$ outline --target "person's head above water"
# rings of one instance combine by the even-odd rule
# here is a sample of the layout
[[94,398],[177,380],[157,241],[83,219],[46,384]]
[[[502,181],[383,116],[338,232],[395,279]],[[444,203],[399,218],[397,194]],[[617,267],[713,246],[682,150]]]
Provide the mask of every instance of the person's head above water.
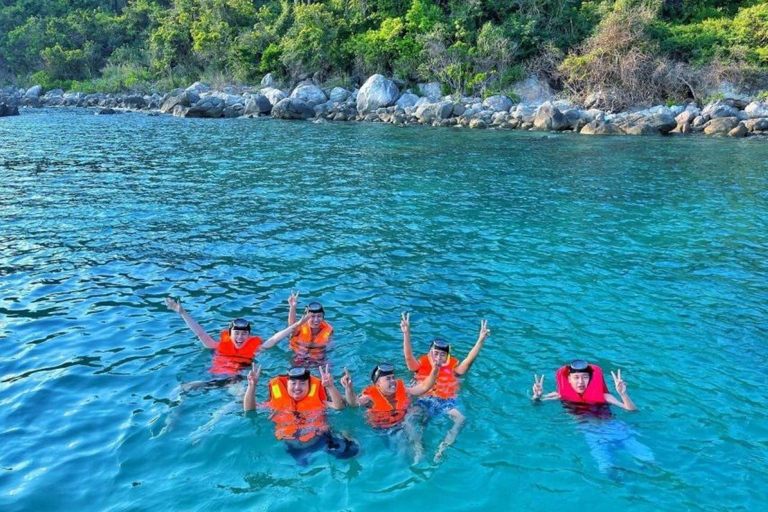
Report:
[[309,369],[302,367],[293,367],[289,369],[287,376],[287,390],[289,395],[293,400],[298,401],[306,397],[309,391],[310,379],[310,373]]
[[324,309],[322,305],[317,301],[313,301],[308,304],[306,310],[309,316],[308,323],[310,327],[314,329],[319,328],[322,323],[324,319]]
[[230,338],[235,345],[239,347],[250,337],[251,328],[249,323],[246,319],[238,318],[231,321],[229,326]]
[[445,364],[450,356],[450,345],[447,341],[438,338],[432,341],[429,352],[429,357],[433,364],[441,366]]
[[568,374],[568,381],[571,386],[577,393],[582,394],[586,391],[592,376],[593,371],[588,362],[584,360],[575,360],[567,366]]
[[373,371],[371,378],[373,383],[382,394],[386,396],[391,396],[395,394],[397,383],[394,373],[394,366],[388,363],[379,363]]

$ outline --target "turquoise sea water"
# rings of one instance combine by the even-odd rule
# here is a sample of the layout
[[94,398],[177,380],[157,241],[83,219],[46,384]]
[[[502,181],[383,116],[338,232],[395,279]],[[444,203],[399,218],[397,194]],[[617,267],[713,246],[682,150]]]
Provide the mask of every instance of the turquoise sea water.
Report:
[[[581,504],[592,510],[757,510],[768,497],[768,148],[765,140],[720,140],[700,138],[591,138],[578,136],[262,120],[186,120],[138,115],[96,116],[86,110],[39,110],[0,120],[0,504],[3,511],[276,510],[439,510],[495,509],[550,510]],[[336,331],[332,361],[337,378],[346,364],[360,391],[377,361],[390,360],[405,375],[398,313],[410,310],[415,352],[423,353],[434,336],[449,338],[460,358],[471,348],[483,317],[493,332],[461,387],[467,425],[441,464],[412,463],[408,453],[367,427],[359,409],[331,414],[333,427],[358,439],[364,452],[349,462],[317,454],[305,468],[297,466],[275,439],[266,416],[244,417],[236,388],[177,395],[180,383],[206,378],[211,356],[162,299],[176,296],[212,335],[236,315],[251,318],[255,333],[265,338],[285,325],[289,290],[301,289],[301,301],[321,300]],[[575,418],[555,402],[532,406],[529,396],[534,373],[546,373],[545,390],[552,391],[556,367],[579,356],[611,369],[621,368],[639,413],[616,411],[612,420]],[[266,378],[283,372],[291,359],[286,342],[260,357]],[[427,425],[424,442],[430,459],[449,424],[441,419]],[[638,462],[616,439],[645,445],[656,462]],[[600,473],[601,453],[616,457],[613,471]],[[265,377],[257,397],[267,398]]]

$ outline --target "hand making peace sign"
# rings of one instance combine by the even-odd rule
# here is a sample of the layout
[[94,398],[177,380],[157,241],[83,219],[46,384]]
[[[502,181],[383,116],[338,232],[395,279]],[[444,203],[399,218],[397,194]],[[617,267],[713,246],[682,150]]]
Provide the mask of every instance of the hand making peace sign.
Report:
[[251,369],[247,376],[248,385],[255,387],[258,383],[262,369],[261,365],[256,366],[256,363],[252,363]]
[[615,388],[618,394],[623,397],[626,395],[626,384],[623,380],[621,376],[621,370],[619,369],[614,373],[612,370],[611,372],[614,382]]
[[532,388],[533,392],[533,399],[535,400],[541,397],[543,393],[543,384],[545,376],[546,375],[542,374],[540,379],[535,373],[534,375],[534,384]]
[[327,363],[324,368],[320,365],[318,368],[321,378],[321,382],[324,387],[330,388],[335,386],[333,378],[329,371],[329,366]]
[[352,379],[350,374],[347,368],[345,366],[344,368],[344,376],[341,377],[340,382],[342,386],[345,390],[350,388],[352,385]]
[[483,340],[492,333],[491,332],[487,327],[487,319],[486,321],[485,319],[481,321],[480,333],[479,337],[482,341]]
[[289,307],[294,308],[297,306],[299,295],[299,291],[293,292],[295,291],[291,290],[289,299],[288,300]]
[[410,313],[404,312],[402,313],[401,314],[401,319],[400,326],[401,330],[404,334],[408,334],[409,333],[410,325]]

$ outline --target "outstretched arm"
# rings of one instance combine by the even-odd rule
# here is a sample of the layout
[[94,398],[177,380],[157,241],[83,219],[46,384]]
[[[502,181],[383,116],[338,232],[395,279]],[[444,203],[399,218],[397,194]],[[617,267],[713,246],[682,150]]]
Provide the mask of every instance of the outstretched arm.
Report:
[[332,376],[329,371],[329,367],[327,364],[324,369],[321,365],[319,368],[322,384],[331,400],[325,404],[334,410],[343,410],[346,406],[346,404],[334,382]]
[[604,397],[608,403],[622,408],[629,411],[634,411],[638,409],[627,393],[626,385],[621,376],[621,371],[620,369],[615,373],[611,371],[612,378],[613,377],[616,390],[623,401],[618,400],[609,393],[605,393]]
[[168,308],[180,314],[182,318],[190,329],[191,329],[206,348],[213,349],[217,348],[218,344],[211,336],[207,334],[203,328],[191,317],[187,311],[183,309],[180,302],[175,301],[169,297],[166,297],[165,302]]
[[417,371],[420,365],[413,355],[411,343],[410,330],[410,313],[401,313],[401,319],[400,326],[403,333],[404,340],[403,344],[405,361],[407,368],[411,371]]
[[456,367],[455,372],[458,375],[464,375],[469,369],[478,355],[482,347],[485,340],[491,331],[487,327],[487,320],[482,320],[478,339],[472,349],[464,360]]
[[415,386],[410,388],[406,388],[406,392],[410,395],[416,397],[422,396],[431,390],[435,383],[441,366],[434,364],[432,369],[427,379],[425,379]]
[[284,329],[276,333],[271,337],[262,345],[262,349],[268,349],[272,347],[278,343],[278,342],[287,337],[296,329],[308,321],[308,315],[304,315],[299,321],[295,322],[291,325]]
[[247,376],[247,382],[248,382],[244,398],[243,405],[244,411],[248,412],[256,409],[255,391],[261,372],[261,365],[257,366],[252,362],[252,367]]
[[296,310],[299,294],[298,290],[295,293],[291,290],[290,296],[288,300],[289,307],[288,322],[289,327],[296,322]]

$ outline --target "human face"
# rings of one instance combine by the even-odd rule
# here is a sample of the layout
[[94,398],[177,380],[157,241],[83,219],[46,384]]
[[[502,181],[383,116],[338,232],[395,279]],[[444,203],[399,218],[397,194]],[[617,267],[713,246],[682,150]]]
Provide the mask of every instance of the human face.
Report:
[[375,384],[376,388],[385,396],[391,396],[395,394],[396,388],[396,379],[394,375],[390,374],[378,378]]
[[315,329],[319,328],[324,318],[324,313],[320,312],[315,313],[311,312],[309,314],[308,323],[311,328]]
[[295,401],[299,401],[306,397],[308,393],[309,389],[309,380],[288,379],[287,384],[287,390],[290,397]]
[[569,373],[568,380],[571,386],[577,393],[582,394],[584,393],[589,383],[591,377],[589,373],[583,372],[577,372],[575,373]]
[[429,356],[431,361],[433,365],[436,364],[439,366],[443,366],[447,362],[448,358],[448,353],[444,351],[435,348],[431,348],[429,352]]
[[230,337],[234,344],[238,347],[242,346],[245,342],[250,336],[250,331],[231,329],[230,332]]

